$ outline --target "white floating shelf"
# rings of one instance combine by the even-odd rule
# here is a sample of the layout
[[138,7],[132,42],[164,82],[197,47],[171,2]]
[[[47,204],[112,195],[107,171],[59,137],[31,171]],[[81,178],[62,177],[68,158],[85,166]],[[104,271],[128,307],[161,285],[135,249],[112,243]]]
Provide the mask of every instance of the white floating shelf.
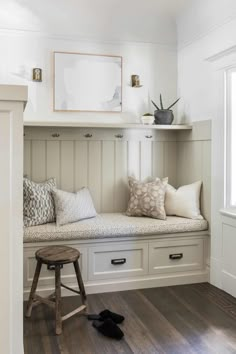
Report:
[[192,125],[186,125],[182,124],[178,125],[151,125],[135,124],[113,123],[115,124],[109,123],[92,123],[78,122],[72,121],[68,122],[62,121],[64,122],[56,121],[24,121],[24,126],[27,127],[67,127],[90,128],[108,128],[127,129],[141,129],[168,130],[192,130]]

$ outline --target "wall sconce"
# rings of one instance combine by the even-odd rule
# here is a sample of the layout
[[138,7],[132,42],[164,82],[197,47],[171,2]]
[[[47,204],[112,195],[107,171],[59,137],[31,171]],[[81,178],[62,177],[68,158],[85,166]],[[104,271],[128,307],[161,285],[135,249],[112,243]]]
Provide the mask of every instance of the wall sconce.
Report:
[[131,78],[131,86],[135,88],[139,88],[143,86],[144,85],[140,85],[140,79],[139,75],[132,75]]
[[33,72],[32,79],[34,82],[42,82],[42,69],[40,68],[33,68]]

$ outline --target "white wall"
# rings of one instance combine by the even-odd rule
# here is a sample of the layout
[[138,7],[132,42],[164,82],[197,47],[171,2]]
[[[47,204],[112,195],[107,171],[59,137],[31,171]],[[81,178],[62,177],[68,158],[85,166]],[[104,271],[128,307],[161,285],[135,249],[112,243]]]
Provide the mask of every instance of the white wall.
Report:
[[[223,250],[228,249],[234,245],[231,243],[232,237],[224,237],[223,226],[223,222],[219,210],[224,207],[224,73],[227,67],[236,64],[236,55],[235,51],[236,41],[235,33],[236,31],[236,2],[233,0],[222,1],[218,0],[193,0],[186,11],[178,20],[178,34],[179,38],[178,59],[178,93],[182,97],[182,101],[179,106],[178,121],[198,121],[212,118],[212,213],[211,217],[212,221],[211,238],[211,283],[232,293],[232,286],[235,290],[234,295],[236,294],[236,283],[235,272],[231,266],[232,276],[226,285],[224,279],[224,264],[231,262],[226,257],[233,257],[232,253],[223,252]],[[232,264],[236,263],[234,259],[230,259]],[[231,287],[227,284],[231,281]],[[230,273],[228,267],[226,272]]]
[[[104,122],[134,121],[139,120],[141,115],[153,109],[150,104],[150,96],[154,101],[159,99],[159,93],[162,92],[164,100],[168,104],[176,98],[177,78],[177,56],[175,44],[158,44],[126,42],[109,42],[76,40],[72,37],[68,37],[64,39],[54,36],[45,35],[38,33],[34,33],[15,31],[6,31],[0,31],[0,50],[1,54],[0,79],[1,83],[14,84],[26,84],[29,88],[29,100],[24,117],[27,120],[72,120]],[[52,57],[53,51],[68,51],[118,55],[123,56],[123,113],[102,114],[88,113],[55,113],[52,106],[53,72]],[[32,67],[41,67],[43,70],[43,83],[38,83],[32,82]],[[143,87],[139,89],[132,88],[130,85],[131,74],[139,74]]]

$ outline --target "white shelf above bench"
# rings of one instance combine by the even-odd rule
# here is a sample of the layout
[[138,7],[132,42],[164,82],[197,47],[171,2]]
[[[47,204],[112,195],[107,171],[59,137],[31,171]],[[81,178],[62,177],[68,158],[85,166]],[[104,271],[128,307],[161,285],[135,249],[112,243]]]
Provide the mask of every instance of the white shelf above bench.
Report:
[[85,123],[86,122],[69,121],[65,122],[65,121],[24,121],[24,126],[27,127],[67,127],[90,128],[107,128],[130,129],[142,129],[165,130],[192,130],[192,125],[187,125],[183,124],[179,125],[147,125],[137,124],[113,123],[115,124],[109,123],[89,123],[91,122]]

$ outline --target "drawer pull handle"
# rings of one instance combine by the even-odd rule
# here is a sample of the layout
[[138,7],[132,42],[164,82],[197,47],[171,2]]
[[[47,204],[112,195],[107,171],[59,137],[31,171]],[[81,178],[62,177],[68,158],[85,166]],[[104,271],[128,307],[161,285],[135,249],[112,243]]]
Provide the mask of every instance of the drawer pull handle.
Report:
[[121,134],[116,134],[115,137],[117,138],[121,138],[119,139],[123,138],[123,135]]
[[120,259],[112,259],[111,262],[112,265],[121,265],[126,263],[126,258],[122,258]]
[[151,139],[152,137],[152,135],[147,135],[145,136],[147,139]]
[[88,133],[83,136],[86,138],[90,138],[94,135]]
[[171,254],[169,255],[169,259],[174,260],[178,260],[183,258],[183,253],[180,253],[176,254]]
[[[47,270],[52,271],[56,270],[55,269],[55,265],[53,264],[48,264],[47,266]],[[62,263],[60,266],[60,269],[64,268],[63,267]]]

